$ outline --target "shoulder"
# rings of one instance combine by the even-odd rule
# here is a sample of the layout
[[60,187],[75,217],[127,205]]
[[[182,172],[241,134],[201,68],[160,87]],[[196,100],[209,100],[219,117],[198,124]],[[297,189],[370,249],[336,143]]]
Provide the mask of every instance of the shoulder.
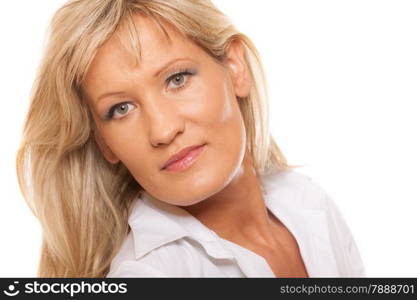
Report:
[[289,208],[288,211],[301,215],[309,216],[310,215],[322,216],[324,226],[319,226],[319,224],[311,224],[311,226],[316,226],[322,230],[321,234],[327,237],[334,254],[339,272],[341,277],[361,277],[365,276],[365,269],[356,243],[347,220],[334,199],[323,187],[311,177],[302,173],[291,170],[271,174],[264,176],[265,185],[272,195],[269,200],[275,202],[277,207],[282,209]]
[[267,194],[273,194],[272,201],[278,201],[284,204],[299,207],[305,209],[322,210],[327,208],[330,200],[326,198],[326,193],[322,186],[315,181],[308,175],[292,170],[286,170],[262,175],[262,182]]

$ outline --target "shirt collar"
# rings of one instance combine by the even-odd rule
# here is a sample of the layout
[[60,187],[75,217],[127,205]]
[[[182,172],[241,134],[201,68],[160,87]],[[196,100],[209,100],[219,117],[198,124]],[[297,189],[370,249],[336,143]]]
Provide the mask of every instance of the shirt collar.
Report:
[[287,228],[292,233],[299,245],[300,251],[307,270],[310,277],[337,277],[339,274],[332,244],[329,233],[328,212],[328,201],[326,193],[318,184],[314,183],[310,177],[294,171],[287,171],[263,176],[263,181],[265,188],[265,192],[264,197],[266,205],[270,210]]
[[154,249],[173,241],[186,237],[194,240],[200,243],[208,255],[214,258],[223,259],[234,259],[233,254],[227,249],[222,246],[216,234],[197,219],[185,210],[179,207],[165,203],[154,198],[146,192],[143,192],[141,197],[136,199],[133,205],[132,211],[129,217],[128,222],[132,230],[134,241],[136,259],[138,259]]
[[[261,176],[263,187],[265,204],[268,208],[287,228],[293,234],[299,245],[301,254],[310,277],[325,276],[332,277],[338,274],[336,263],[330,241],[326,214],[321,204],[323,195],[322,191],[317,185],[311,184],[310,177],[291,171],[277,171]],[[135,200],[128,222],[133,233],[136,260],[162,245],[186,237],[190,238],[200,243],[208,255],[215,258],[234,259],[234,254],[221,243],[216,233],[211,230],[184,209],[158,200],[154,198],[146,192],[143,192],[141,197]]]

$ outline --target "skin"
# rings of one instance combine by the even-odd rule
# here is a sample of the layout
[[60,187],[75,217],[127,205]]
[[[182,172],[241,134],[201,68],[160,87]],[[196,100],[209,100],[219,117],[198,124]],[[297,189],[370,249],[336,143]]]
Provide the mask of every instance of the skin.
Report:
[[[283,224],[267,211],[258,179],[253,168],[253,162],[246,148],[245,126],[238,104],[237,96],[243,98],[249,95],[252,84],[242,46],[238,41],[232,42],[227,51],[227,59],[220,64],[188,39],[183,37],[169,24],[164,23],[169,39],[151,19],[141,16],[134,16],[142,51],[139,65],[135,65],[133,58],[114,35],[98,50],[82,85],[82,90],[93,116],[98,132],[96,139],[105,158],[112,163],[122,162],[145,190],[155,198],[170,204],[182,207],[223,238],[234,242],[263,256],[277,275],[291,277],[305,277],[306,273],[295,240]],[[187,146],[206,144],[206,148],[195,163],[185,171],[172,173],[160,169],[170,156]],[[167,78],[183,69],[191,70],[193,75],[181,75],[167,83]],[[106,120],[105,116],[111,107],[119,104],[113,119]],[[113,95],[102,96],[109,93]]]

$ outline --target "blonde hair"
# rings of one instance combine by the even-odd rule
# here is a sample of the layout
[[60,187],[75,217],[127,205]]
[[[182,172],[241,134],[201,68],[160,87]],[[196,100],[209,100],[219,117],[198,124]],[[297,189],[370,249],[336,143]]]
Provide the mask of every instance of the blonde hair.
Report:
[[223,60],[227,46],[233,40],[238,39],[243,43],[248,64],[254,83],[250,96],[239,102],[246,128],[248,148],[252,156],[257,176],[275,169],[284,170],[296,167],[288,165],[284,156],[270,134],[268,128],[268,106],[265,81],[259,55],[249,38],[239,32],[221,12],[208,0],[153,0],[72,0],[58,10],[52,20],[46,49],[33,88],[29,110],[26,118],[21,144],[17,154],[16,166],[20,188],[24,197],[35,216],[39,219],[43,230],[42,248],[38,272],[39,277],[104,277],[108,272],[111,261],[118,251],[129,229],[127,222],[131,202],[144,191],[122,163],[113,165],[106,161],[99,149],[94,136],[94,123],[87,106],[81,95],[81,83],[98,48],[122,26],[126,26],[131,49],[136,53],[140,52],[132,16],[138,13],[151,17],[161,25],[160,19],[170,23],[219,62]]

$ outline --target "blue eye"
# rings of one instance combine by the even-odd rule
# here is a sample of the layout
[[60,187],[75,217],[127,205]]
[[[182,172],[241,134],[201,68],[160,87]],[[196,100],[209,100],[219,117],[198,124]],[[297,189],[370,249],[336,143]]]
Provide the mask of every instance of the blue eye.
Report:
[[169,88],[178,89],[179,89],[185,86],[190,76],[195,74],[195,71],[194,71],[186,69],[175,73],[167,78],[166,83]]
[[105,117],[106,120],[115,119],[119,119],[125,115],[131,110],[130,108],[135,106],[130,103],[126,102],[124,102],[115,105],[111,107]]

